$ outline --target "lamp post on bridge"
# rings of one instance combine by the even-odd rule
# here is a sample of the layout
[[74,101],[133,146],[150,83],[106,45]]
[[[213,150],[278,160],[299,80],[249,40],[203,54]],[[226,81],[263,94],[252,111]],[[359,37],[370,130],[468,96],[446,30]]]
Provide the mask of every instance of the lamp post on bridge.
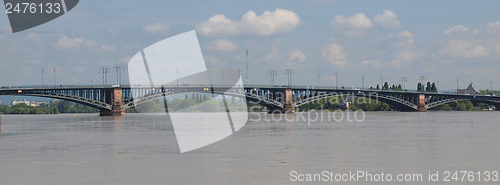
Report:
[[113,67],[115,70],[117,74],[117,83],[120,84],[121,84],[121,67],[117,65],[114,67]]
[[382,91],[384,84],[383,75],[380,75],[381,82],[380,86]]
[[336,88],[338,91],[338,84],[339,86],[338,79],[338,72],[337,70],[335,74],[336,78],[335,76],[336,80]]
[[107,77],[109,70],[109,68],[107,67],[102,67],[99,73],[100,73],[104,76],[102,76],[103,86],[106,86],[107,84]]
[[490,81],[490,95],[493,95],[493,81]]
[[320,74],[318,71],[317,78],[317,87],[321,86],[320,85]]
[[269,71],[269,74],[268,74],[270,78],[270,81],[271,87],[274,87],[275,83],[275,77],[279,74],[274,70]]
[[289,75],[288,76],[288,87],[291,88],[292,84],[292,79],[293,69],[290,68],[285,70],[285,74]]
[[54,74],[54,90],[56,87],[56,69],[54,66],[53,70]]
[[437,80],[437,84],[436,89],[435,89],[438,94],[439,92],[439,90],[438,90],[440,86],[440,82],[441,81]]
[[44,83],[44,69],[42,69],[41,74],[42,74],[41,79],[41,85],[43,89]]
[[364,86],[365,76],[363,73],[362,78],[362,85],[361,89],[364,89]]
[[401,80],[401,81],[403,85],[403,90],[406,89],[407,77],[405,76],[403,76]]

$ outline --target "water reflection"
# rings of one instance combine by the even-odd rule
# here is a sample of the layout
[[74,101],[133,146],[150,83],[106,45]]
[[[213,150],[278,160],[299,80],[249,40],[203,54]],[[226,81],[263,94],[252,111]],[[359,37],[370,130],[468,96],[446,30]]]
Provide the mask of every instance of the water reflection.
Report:
[[114,132],[119,132],[119,133],[123,132],[123,117],[119,116],[120,117],[113,117],[114,122],[113,124]]
[[2,136],[2,121],[0,116],[0,140]]
[[[113,121],[113,131],[114,137],[112,138],[120,138],[123,132],[124,123],[123,122],[123,117],[121,116],[117,116],[119,117],[112,117]],[[119,155],[124,154],[124,150],[122,148],[119,141],[115,141],[112,148],[113,148],[113,152],[115,155]]]

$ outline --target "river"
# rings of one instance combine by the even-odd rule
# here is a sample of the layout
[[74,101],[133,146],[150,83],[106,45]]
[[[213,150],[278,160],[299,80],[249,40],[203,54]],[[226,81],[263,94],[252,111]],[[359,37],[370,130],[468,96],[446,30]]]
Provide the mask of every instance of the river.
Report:
[[[500,114],[496,112],[437,112],[415,113],[387,112],[367,112],[364,116],[364,120],[329,120],[324,118],[308,121],[293,119],[301,114],[285,115],[292,119],[280,120],[252,120],[232,136],[213,144],[196,150],[180,154],[172,127],[168,122],[165,114],[129,114],[122,118],[103,118],[93,114],[86,114],[1,116],[0,145],[0,184],[33,185],[37,184],[58,185],[81,185],[204,184],[336,184],[332,182],[294,182],[295,178],[290,173],[313,173],[325,171],[346,172],[353,170],[360,170],[376,172],[412,173],[442,170],[500,170]],[[419,184],[447,184],[442,182],[420,182]],[[347,184],[378,184],[367,182],[346,183]],[[258,117],[270,116],[264,113],[259,113]]]

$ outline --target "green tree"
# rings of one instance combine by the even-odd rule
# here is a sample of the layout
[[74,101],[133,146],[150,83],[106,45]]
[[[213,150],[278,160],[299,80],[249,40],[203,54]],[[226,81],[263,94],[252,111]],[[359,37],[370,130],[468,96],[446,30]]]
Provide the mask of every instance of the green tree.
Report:
[[464,104],[465,102],[466,109],[467,111],[471,111],[474,110],[474,106],[471,101],[465,101]]
[[444,104],[439,106],[435,109],[437,110],[448,111],[450,111],[454,109],[448,104]]
[[422,83],[419,82],[417,85],[417,91],[421,91],[420,92],[424,91],[424,87]]
[[432,93],[433,92],[437,92],[437,88],[435,83],[433,81],[431,88]]
[[352,110],[374,111],[386,111],[390,110],[390,106],[388,104],[375,100],[367,98],[358,97],[353,103],[350,108]]
[[427,82],[427,85],[425,89],[426,92],[431,92],[431,83],[429,82]]
[[463,103],[460,102],[456,104],[456,110],[459,111],[466,111],[467,109],[466,105]]

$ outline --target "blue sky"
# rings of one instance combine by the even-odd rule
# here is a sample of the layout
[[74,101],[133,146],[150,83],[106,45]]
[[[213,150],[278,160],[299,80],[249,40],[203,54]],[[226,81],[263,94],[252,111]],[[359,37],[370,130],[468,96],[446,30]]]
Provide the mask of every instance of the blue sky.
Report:
[[[10,31],[9,23],[5,13],[0,18],[0,86],[41,84],[41,70],[46,69],[45,84],[53,84],[52,67],[57,69],[57,84],[102,84],[101,76],[98,72],[100,67],[127,66],[128,59],[141,49],[155,42],[177,34],[196,29],[205,59],[209,67],[222,66],[245,69],[245,48],[249,48],[250,84],[269,84],[268,72],[275,69],[278,73],[278,83],[286,83],[284,70],[290,67],[294,69],[294,85],[316,85],[318,72],[321,77],[320,84],[327,86],[335,85],[335,71],[339,73],[340,85],[361,87],[361,76],[366,75],[365,86],[374,86],[381,81],[381,74],[385,80],[397,85],[403,76],[408,78],[407,87],[415,88],[420,75],[438,83],[442,90],[456,88],[456,79],[460,79],[460,86],[464,88],[472,81],[478,89],[488,89],[492,80],[496,88],[500,87],[500,1],[408,1],[394,0],[380,1],[316,0],[294,1],[180,1],[114,0],[103,1],[85,0],[67,14],[57,19],[37,27],[14,34]],[[110,82],[115,81],[115,73],[110,73]]]

